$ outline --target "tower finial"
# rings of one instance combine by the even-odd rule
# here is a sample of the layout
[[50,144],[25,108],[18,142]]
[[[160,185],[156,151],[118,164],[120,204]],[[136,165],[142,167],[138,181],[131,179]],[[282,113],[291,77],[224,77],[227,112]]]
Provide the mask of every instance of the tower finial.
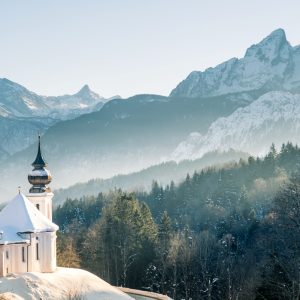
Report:
[[37,155],[35,160],[32,164],[32,166],[38,169],[39,168],[43,168],[47,166],[47,164],[43,158],[41,151],[41,136],[39,132],[38,135],[38,150]]
[[32,186],[30,189],[30,193],[39,193],[50,192],[51,190],[47,185],[51,182],[52,178],[51,173],[45,168],[47,165],[42,155],[41,148],[41,136],[39,132],[38,137],[38,150],[36,158],[32,165],[34,168],[28,175],[28,179]]
[[21,186],[18,186],[18,192],[20,195],[21,191]]

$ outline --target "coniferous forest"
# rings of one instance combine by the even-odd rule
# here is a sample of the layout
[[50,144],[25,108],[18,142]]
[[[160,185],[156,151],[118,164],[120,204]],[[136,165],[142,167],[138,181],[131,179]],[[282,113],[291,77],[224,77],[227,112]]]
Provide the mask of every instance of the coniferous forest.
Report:
[[99,190],[98,196],[89,196],[78,199],[68,199],[56,208],[53,221],[60,226],[58,241],[58,265],[70,267],[81,267],[98,275],[114,285],[148,290],[169,295],[172,299],[300,299],[300,149],[288,142],[278,150],[272,145],[268,154],[262,158],[253,157],[218,168],[212,167],[186,175],[186,179],[176,186],[171,180],[169,185],[161,186],[153,180],[151,192],[127,193],[118,189],[104,194]]

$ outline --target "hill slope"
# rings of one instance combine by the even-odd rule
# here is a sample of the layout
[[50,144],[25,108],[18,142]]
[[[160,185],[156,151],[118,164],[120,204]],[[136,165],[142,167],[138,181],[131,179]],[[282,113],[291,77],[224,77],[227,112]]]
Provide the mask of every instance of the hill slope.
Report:
[[124,299],[128,300],[133,298],[128,296],[117,288],[113,287],[98,277],[86,271],[80,269],[62,268],[58,268],[56,272],[52,273],[36,273],[36,272],[20,274],[14,274],[9,277],[3,278],[1,280],[1,293],[11,292],[22,298],[16,298],[19,299],[31,300],[50,299],[77,299],[98,300],[102,299],[119,300]]
[[289,92],[271,92],[262,96],[248,106],[237,110],[232,114],[225,118],[221,118],[213,122],[205,136],[195,132],[190,134],[186,140],[180,143],[173,153],[171,158],[178,161],[188,158],[198,158],[210,151],[220,150],[225,151],[229,149],[233,149],[254,154],[263,154],[267,152],[271,143],[275,143],[278,146],[289,141],[296,144],[300,142],[300,94],[292,94]]
[[218,165],[234,161],[238,161],[242,158],[247,159],[248,155],[241,152],[229,151],[225,153],[221,153],[215,152],[206,154],[200,159],[192,161],[187,160],[177,163],[173,161],[164,163],[127,175],[118,175],[108,179],[93,179],[86,182],[76,184],[67,188],[54,191],[54,201],[55,205],[63,203],[67,198],[78,199],[81,197],[86,196],[96,195],[101,192],[107,192],[116,188],[128,191],[148,191],[151,189],[151,185],[154,180],[163,186],[171,183],[171,180],[177,183],[185,178],[188,173],[192,174],[197,171],[213,165]]

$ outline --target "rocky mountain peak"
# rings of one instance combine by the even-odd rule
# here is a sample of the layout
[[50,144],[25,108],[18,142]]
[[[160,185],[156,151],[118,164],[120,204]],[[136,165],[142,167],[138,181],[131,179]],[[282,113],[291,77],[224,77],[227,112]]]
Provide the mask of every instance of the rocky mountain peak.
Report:
[[88,84],[85,84],[80,90],[78,93],[79,94],[85,93],[84,94],[92,92],[91,91],[91,90]]
[[257,44],[252,45],[251,47],[246,50],[245,58],[250,57],[255,57],[262,61],[272,61],[277,58],[280,57],[284,59],[289,59],[289,53],[292,48],[288,41],[287,42],[285,31],[282,29],[277,29]]
[[231,59],[212,68],[209,68],[204,71],[194,71],[171,92],[170,96],[195,98],[198,97],[211,97],[244,92],[253,92],[263,90],[266,92],[274,90],[279,90],[283,88],[286,90],[300,90],[300,84],[299,76],[300,72],[300,56],[296,48],[292,47],[287,40],[283,29],[277,29],[257,44],[255,44],[248,48],[244,57],[240,59]]
[[79,91],[76,95],[75,93],[75,95],[81,98],[92,98],[96,100],[102,99],[104,98],[100,96],[96,93],[91,90],[88,84],[85,84]]

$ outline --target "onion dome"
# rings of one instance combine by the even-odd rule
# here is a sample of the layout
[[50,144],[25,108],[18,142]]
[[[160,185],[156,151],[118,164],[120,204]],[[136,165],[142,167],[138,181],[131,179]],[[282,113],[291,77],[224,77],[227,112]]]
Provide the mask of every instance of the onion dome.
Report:
[[32,187],[31,187],[29,192],[32,193],[40,193],[49,192],[51,191],[49,187],[46,186],[51,182],[52,178],[50,171],[46,169],[47,164],[44,159],[42,155],[41,148],[40,136],[39,134],[38,151],[35,161],[31,164],[34,168],[28,175],[28,180],[31,185],[32,183]]

